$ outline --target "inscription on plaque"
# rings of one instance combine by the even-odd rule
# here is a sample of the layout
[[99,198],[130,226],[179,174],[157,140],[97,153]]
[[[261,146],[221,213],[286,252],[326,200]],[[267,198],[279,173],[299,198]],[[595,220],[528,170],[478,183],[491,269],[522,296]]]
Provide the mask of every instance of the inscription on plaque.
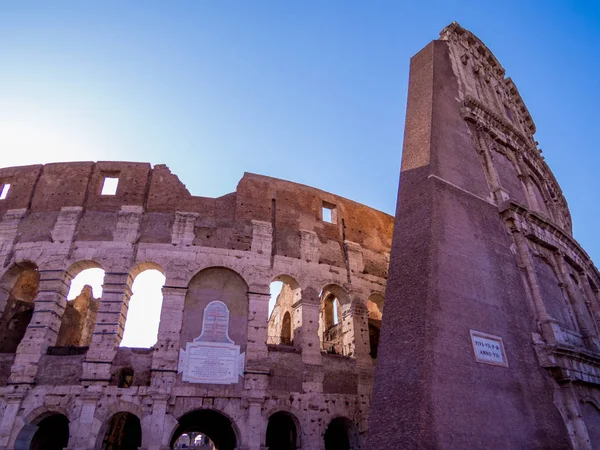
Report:
[[508,367],[508,364],[503,344],[502,338],[492,335],[472,330],[470,330],[471,339],[475,356],[477,362]]
[[237,383],[239,375],[243,377],[245,353],[240,354],[240,346],[235,344],[229,337],[228,333],[229,321],[229,310],[223,302],[213,301],[207,305],[204,311],[202,331],[200,335],[191,342],[186,343],[186,348],[180,350],[178,372],[182,374],[182,380],[194,383],[229,384]]

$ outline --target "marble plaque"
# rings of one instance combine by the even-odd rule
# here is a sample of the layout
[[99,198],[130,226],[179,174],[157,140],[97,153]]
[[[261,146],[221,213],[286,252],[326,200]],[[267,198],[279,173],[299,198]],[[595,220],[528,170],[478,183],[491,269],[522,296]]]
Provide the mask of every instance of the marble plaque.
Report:
[[193,383],[228,384],[234,384],[238,382],[238,377],[243,376],[245,353],[240,354],[240,346],[235,344],[229,337],[228,333],[229,321],[229,310],[223,302],[213,301],[206,306],[203,316],[203,323],[201,335],[196,338],[191,342],[186,343],[186,349],[180,349],[178,373],[182,373],[182,380]]
[[477,362],[508,367],[508,365],[502,339],[500,337],[472,330],[470,330],[471,339],[475,356]]

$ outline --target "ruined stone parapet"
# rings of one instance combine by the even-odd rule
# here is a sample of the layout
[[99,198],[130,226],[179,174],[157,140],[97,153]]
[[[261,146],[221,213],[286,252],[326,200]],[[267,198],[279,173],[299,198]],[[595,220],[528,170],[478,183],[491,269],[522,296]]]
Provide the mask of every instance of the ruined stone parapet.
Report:
[[[166,166],[126,162],[76,162],[0,169],[0,186],[10,184],[8,195],[0,203],[0,314],[6,329],[19,325],[19,333],[6,341],[7,353],[0,355],[0,411],[6,411],[0,423],[0,448],[11,448],[31,437],[40,419],[53,411],[68,417],[71,436],[68,449],[89,449],[100,445],[110,419],[126,412],[141,420],[143,449],[167,449],[179,418],[197,409],[215,410],[231,419],[239,446],[259,450],[270,415],[278,409],[294,416],[306,448],[319,448],[327,425],[337,416],[355,418],[356,440],[366,429],[366,407],[371,386],[373,359],[368,355],[369,337],[365,313],[370,294],[385,291],[393,217],[366,206],[308,186],[254,174],[244,174],[235,191],[218,198],[194,197]],[[191,384],[178,375],[180,351],[202,331],[202,314],[209,300],[224,301],[230,309],[230,336],[245,356],[243,375],[236,384]],[[126,326],[133,280],[146,269],[157,269],[166,277],[157,342],[150,350],[119,347]],[[334,289],[343,310],[343,348],[340,355],[328,355],[319,321],[324,288]],[[277,280],[286,283],[283,292],[292,292],[285,321],[277,322],[278,339],[268,340],[269,283]],[[89,267],[105,270],[102,298],[94,300],[89,287],[69,303],[66,297],[72,278]],[[107,179],[118,179],[116,192],[102,192]],[[29,277],[37,281],[28,296],[14,288],[25,289]]]

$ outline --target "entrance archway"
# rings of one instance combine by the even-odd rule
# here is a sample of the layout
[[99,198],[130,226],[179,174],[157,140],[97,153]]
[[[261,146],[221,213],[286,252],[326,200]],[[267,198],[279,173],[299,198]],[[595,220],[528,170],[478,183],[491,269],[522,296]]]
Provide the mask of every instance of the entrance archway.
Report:
[[299,448],[298,441],[298,432],[294,418],[289,413],[283,412],[277,412],[270,416],[267,428],[266,439],[266,445],[269,450],[294,450]]
[[179,420],[179,425],[176,429],[171,439],[170,448],[174,450],[176,441],[184,434],[189,434],[197,433],[207,436],[212,442],[216,450],[234,450],[237,445],[237,438],[232,421],[224,415],[214,410],[196,410],[183,415]]
[[[61,450],[68,446],[69,434],[69,421],[66,416],[56,413],[43,418],[37,425],[37,429],[34,433],[29,446],[22,446],[30,450]],[[16,444],[14,448],[19,448]]]
[[361,450],[360,439],[357,427],[350,419],[343,417],[337,417],[331,421],[326,431],[324,436],[325,450]]
[[137,450],[142,444],[142,432],[139,418],[133,414],[126,412],[119,412],[112,416],[110,421],[102,443],[102,450]]

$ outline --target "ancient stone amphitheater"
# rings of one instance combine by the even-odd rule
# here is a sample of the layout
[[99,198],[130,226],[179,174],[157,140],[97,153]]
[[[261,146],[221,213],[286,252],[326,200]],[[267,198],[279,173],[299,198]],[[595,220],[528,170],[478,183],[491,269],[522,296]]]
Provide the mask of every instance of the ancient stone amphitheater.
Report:
[[[0,339],[0,448],[22,449],[171,448],[181,434],[205,433],[219,449],[277,447],[285,444],[306,448],[320,448],[327,429],[328,439],[358,442],[360,432],[365,430],[393,223],[393,217],[337,196],[307,186],[253,174],[245,174],[234,192],[219,198],[193,197],[166,166],[143,163],[79,162],[0,169],[0,181],[8,192],[0,203],[1,318]],[[165,277],[157,343],[149,349],[119,347],[125,327],[132,285],[138,274],[149,269],[159,270]],[[221,380],[222,373],[206,373],[208,365],[198,359],[189,364],[200,378],[185,382],[186,372],[178,373],[180,352],[214,322],[204,314],[208,304],[222,307],[211,312],[227,314],[226,334],[239,349],[236,361],[245,366]],[[71,281],[89,267],[105,270],[102,299],[93,299],[88,287],[75,300],[66,301]],[[270,285],[275,280],[283,285],[269,320]],[[114,195],[102,194],[104,185],[112,179],[118,183]],[[224,353],[218,353],[213,364],[223,364]]]
[[[459,449],[600,449],[600,273],[573,237],[567,200],[534,141],[535,125],[516,87],[489,49],[473,34],[453,23],[412,59],[397,218],[388,215],[330,193],[274,178],[245,173],[234,192],[219,198],[194,197],[166,166],[119,162],[64,163],[0,169],[0,450],[86,450],[206,448],[258,450]],[[133,319],[132,288],[138,276],[151,269],[164,275],[156,343],[145,349],[120,345]],[[91,269],[103,270],[103,292],[98,299],[90,287],[70,289],[79,276]],[[281,287],[270,309],[271,285]]]

